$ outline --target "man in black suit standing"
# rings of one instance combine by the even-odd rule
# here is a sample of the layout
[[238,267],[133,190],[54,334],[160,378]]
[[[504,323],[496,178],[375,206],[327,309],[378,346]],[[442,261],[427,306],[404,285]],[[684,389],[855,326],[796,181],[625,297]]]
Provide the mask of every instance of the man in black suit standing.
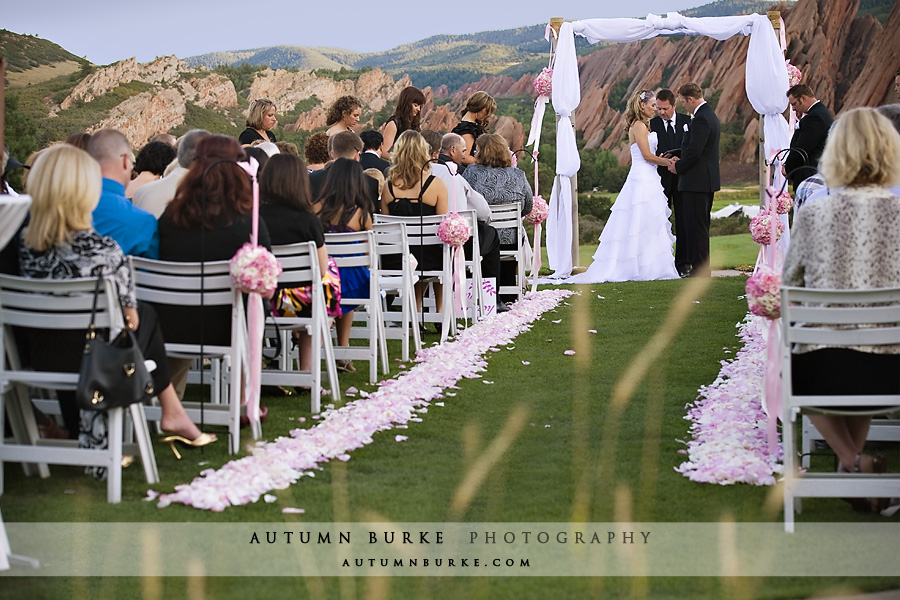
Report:
[[713,109],[705,100],[699,85],[692,82],[681,86],[678,91],[686,110],[691,112],[691,120],[684,135],[681,156],[670,158],[669,171],[679,176],[678,189],[682,194],[686,230],[688,243],[687,252],[691,267],[690,276],[709,275],[709,225],[714,193],[720,189],[719,154],[720,125]]
[[379,149],[383,142],[383,135],[377,131],[371,130],[361,132],[360,137],[363,143],[363,151],[360,155],[359,161],[363,169],[374,168],[384,173],[391,164],[382,158],[379,153]]
[[[650,130],[657,133],[658,138],[657,155],[668,158],[680,153],[683,141],[685,127],[690,121],[689,115],[675,112],[675,95],[671,90],[663,89],[656,94],[658,114],[650,120]],[[690,267],[687,251],[687,235],[685,227],[683,202],[681,193],[678,189],[678,176],[670,172],[667,167],[659,166],[658,170],[665,194],[674,213],[676,242],[675,243],[675,268],[683,278],[689,273]]]
[[795,193],[800,183],[817,172],[820,158],[824,150],[829,131],[834,119],[829,110],[815,98],[811,89],[802,83],[790,88],[786,93],[792,107],[800,119],[790,142],[791,151],[784,162],[784,171],[790,179]]

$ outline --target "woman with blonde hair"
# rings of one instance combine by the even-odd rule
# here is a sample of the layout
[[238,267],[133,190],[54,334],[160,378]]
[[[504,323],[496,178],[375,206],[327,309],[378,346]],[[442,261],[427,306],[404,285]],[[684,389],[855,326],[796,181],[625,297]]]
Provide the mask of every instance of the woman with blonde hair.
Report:
[[[152,374],[162,409],[161,428],[173,434],[170,439],[195,447],[215,442],[215,436],[201,433],[186,414],[170,381],[164,345],[155,312],[150,306],[137,302],[130,267],[121,249],[113,239],[99,234],[92,227],[92,212],[99,200],[101,188],[100,165],[85,152],[67,143],[46,149],[35,162],[28,181],[28,191],[32,198],[30,225],[23,232],[19,261],[22,275],[29,278],[62,279],[85,277],[112,276],[115,281],[127,328],[134,330],[144,356],[158,365]],[[29,348],[32,366],[37,370],[47,367],[63,371],[78,372],[84,341],[83,332],[66,332],[35,330],[29,334]],[[59,397],[64,420],[70,432],[80,431],[79,442],[82,447],[102,447],[106,442],[106,412],[83,411],[80,419],[73,393],[61,391]],[[105,477],[105,469],[89,466],[88,471],[98,477]]]
[[655,94],[647,89],[634,93],[627,103],[625,118],[625,128],[628,133],[632,165],[624,184],[612,207],[612,212],[601,234],[599,246],[593,257],[593,262],[586,272],[568,278],[565,283],[597,283],[609,281],[639,281],[679,278],[674,262],[673,245],[675,240],[669,220],[671,214],[658,172],[657,166],[668,166],[668,161],[655,155],[658,143],[657,132],[650,132],[649,121],[656,111]]
[[[392,164],[388,170],[381,196],[382,213],[400,216],[424,216],[446,214],[448,210],[448,195],[447,188],[443,181],[431,174],[430,149],[422,135],[415,131],[406,131],[397,139],[392,157]],[[443,263],[442,249],[438,246],[423,248],[413,246],[411,251],[418,261],[421,270],[441,270]],[[420,281],[415,288],[417,307],[420,311],[425,287]],[[441,306],[441,286],[435,284],[436,305]]]
[[465,141],[468,151],[464,155],[460,173],[469,165],[475,163],[476,143],[479,137],[485,133],[491,117],[497,109],[496,101],[486,92],[478,91],[469,96],[464,107],[460,113],[461,121],[455,126],[451,132],[460,135]]
[[277,126],[276,107],[272,100],[264,98],[260,98],[255,100],[251,103],[246,121],[247,128],[240,134],[239,143],[243,146],[248,146],[257,140],[274,143],[277,141],[275,135],[270,131]]
[[359,99],[354,96],[348,95],[339,98],[329,107],[326,116],[326,124],[330,128],[325,132],[329,136],[340,131],[353,131],[355,127],[359,124],[361,113],[361,103]]
[[[859,290],[900,287],[900,199],[887,188],[900,182],[900,136],[887,118],[870,108],[856,108],[841,115],[830,132],[820,163],[820,171],[829,187],[838,190],[807,202],[796,212],[791,233],[791,243],[783,269],[783,284],[813,288]],[[900,393],[900,345],[834,347],[806,345],[795,348],[792,357],[793,391],[802,395],[874,395]],[[863,453],[872,417],[810,415],[811,420],[838,457],[839,471],[884,472],[884,459]],[[849,499],[855,509],[878,512],[885,502],[877,499]]]

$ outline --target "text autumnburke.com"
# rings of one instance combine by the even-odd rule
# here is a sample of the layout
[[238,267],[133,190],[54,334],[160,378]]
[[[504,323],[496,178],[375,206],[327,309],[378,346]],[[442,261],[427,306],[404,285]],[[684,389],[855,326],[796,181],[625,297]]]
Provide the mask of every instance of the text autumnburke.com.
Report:
[[[468,531],[468,544],[570,544],[649,544],[650,531],[559,531],[555,532],[539,531]],[[298,531],[254,531],[250,537],[249,544],[290,544],[294,543],[307,544],[351,544],[351,531],[322,532]],[[416,544],[427,545],[444,543],[444,535],[442,531],[368,531],[364,543],[373,544],[385,543]]]

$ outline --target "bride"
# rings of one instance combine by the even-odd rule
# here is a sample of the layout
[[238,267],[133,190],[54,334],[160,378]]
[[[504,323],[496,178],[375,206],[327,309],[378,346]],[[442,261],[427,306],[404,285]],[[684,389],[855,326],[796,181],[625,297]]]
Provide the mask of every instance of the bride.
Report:
[[678,279],[672,248],[675,239],[668,219],[671,215],[656,166],[667,166],[669,161],[655,155],[657,144],[657,133],[649,131],[649,120],[656,112],[656,101],[653,91],[637,91],[629,100],[626,111],[626,127],[629,132],[630,150],[632,165],[624,185],[613,205],[611,215],[600,236],[600,243],[593,257],[593,262],[587,271],[566,279],[563,283],[592,283],[640,280]]

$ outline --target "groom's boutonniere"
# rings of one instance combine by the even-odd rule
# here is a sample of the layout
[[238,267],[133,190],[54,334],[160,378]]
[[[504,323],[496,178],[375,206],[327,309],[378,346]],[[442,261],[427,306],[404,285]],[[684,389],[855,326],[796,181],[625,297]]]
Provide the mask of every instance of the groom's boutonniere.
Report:
[[687,124],[686,123],[683,127],[683,131],[686,132],[690,131],[689,130],[689,125]]

